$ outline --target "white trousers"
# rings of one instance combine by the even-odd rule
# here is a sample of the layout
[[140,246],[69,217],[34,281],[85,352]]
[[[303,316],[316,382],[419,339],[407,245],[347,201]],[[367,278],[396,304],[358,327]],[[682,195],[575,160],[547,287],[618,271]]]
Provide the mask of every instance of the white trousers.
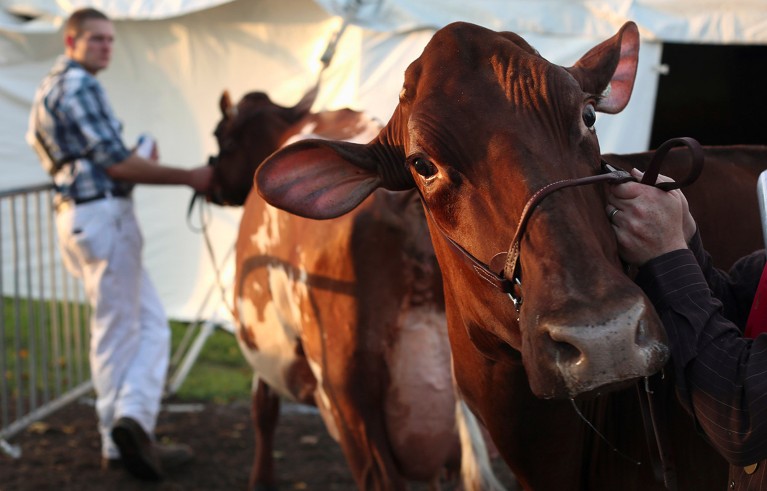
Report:
[[130,199],[118,198],[107,198],[63,209],[56,214],[57,231],[64,264],[71,273],[82,279],[86,294],[92,309],[90,324],[90,367],[97,397],[96,406],[102,443],[102,456],[117,459],[119,453],[110,435],[113,423],[119,418],[125,416],[135,419],[152,436],[160,406],[169,359],[170,343],[170,332],[166,316],[158,295],[142,263],[143,238]]

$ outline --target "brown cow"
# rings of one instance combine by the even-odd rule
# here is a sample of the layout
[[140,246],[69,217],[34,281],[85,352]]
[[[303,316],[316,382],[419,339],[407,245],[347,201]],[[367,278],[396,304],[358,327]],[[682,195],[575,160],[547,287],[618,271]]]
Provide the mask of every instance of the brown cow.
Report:
[[[465,489],[501,489],[490,468],[483,439],[472,413],[455,397],[440,275],[417,193],[376,192],[352,213],[328,222],[300,218],[267,205],[256,193],[250,193],[256,165],[280,145],[305,134],[366,142],[376,135],[382,126],[361,113],[347,109],[320,113],[308,112],[316,92],[310,91],[295,108],[274,105],[264,93],[249,93],[234,107],[225,92],[220,101],[223,118],[215,130],[220,149],[215,168],[215,193],[211,201],[244,207],[236,248],[235,307],[236,333],[242,352],[255,371],[253,406],[256,449],[250,487],[261,490],[275,487],[272,448],[281,397],[318,407],[329,433],[339,442],[360,490],[401,490],[408,480],[438,482],[446,469],[456,476],[461,465]],[[457,422],[467,438],[459,441]]]
[[[618,113],[628,103],[635,76],[639,44],[637,27],[631,23],[584,55],[573,67],[565,68],[548,63],[518,35],[456,22],[438,31],[419,57],[407,69],[399,103],[390,121],[376,139],[365,145],[306,140],[287,147],[263,162],[256,175],[257,188],[269,203],[302,216],[322,219],[343,216],[379,187],[400,191],[415,187],[421,196],[444,281],[448,327],[456,377],[463,396],[489,429],[495,443],[526,490],[657,490],[676,486],[688,490],[723,489],[728,472],[724,461],[703,441],[677,403],[668,406],[670,433],[660,432],[662,444],[670,440],[673,456],[661,445],[665,458],[653,472],[657,447],[651,429],[643,430],[643,420],[655,411],[641,412],[635,382],[661,370],[668,356],[664,332],[648,299],[623,272],[613,232],[605,215],[605,184],[570,187],[545,195],[557,182],[599,175],[602,171],[595,127],[596,111]],[[656,405],[673,400],[671,376],[657,382],[655,376],[647,385],[662,384],[649,397]],[[519,226],[521,239],[513,244]]]

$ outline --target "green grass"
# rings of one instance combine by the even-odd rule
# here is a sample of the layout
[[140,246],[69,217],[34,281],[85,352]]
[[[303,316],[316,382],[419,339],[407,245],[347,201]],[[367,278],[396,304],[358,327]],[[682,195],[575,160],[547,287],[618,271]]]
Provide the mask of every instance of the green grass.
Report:
[[[187,378],[177,392],[176,396],[179,400],[212,401],[221,403],[239,399],[246,399],[250,397],[250,390],[253,371],[244,359],[233,335],[226,331],[216,330],[206,341],[202,350]],[[187,327],[183,323],[171,322],[174,349],[182,338]]]
[[33,386],[39,391],[47,390],[55,391],[54,384],[60,385],[64,391],[88,379],[87,330],[84,326],[88,316],[88,309],[79,304],[60,302],[56,303],[3,298],[0,308],[2,331],[0,346],[3,355],[0,359],[3,371],[4,386],[12,398],[29,398]]
[[[11,397],[29,398],[31,369],[35,371],[35,386],[39,392],[45,387],[52,389],[54,381],[59,379],[65,390],[77,383],[88,379],[87,338],[88,308],[74,304],[57,304],[54,309],[49,302],[18,300],[6,297],[0,304],[2,331],[0,342],[3,348],[4,359],[2,365],[5,386]],[[252,372],[242,356],[234,336],[227,331],[217,330],[207,339],[199,356],[174,398],[181,401],[205,401],[224,402],[249,398]],[[185,323],[171,321],[172,353],[176,350],[188,327]],[[47,366],[41,366],[42,339],[46,340],[49,353],[53,348],[52,343],[53,338],[57,339],[59,353],[57,357],[49,356]],[[71,325],[79,325],[79,343],[74,342],[76,329],[64,330],[61,321],[64,317],[70,319]],[[58,335],[54,337],[51,320],[54,315],[58,317]],[[30,339],[30,326],[34,326],[33,335]]]

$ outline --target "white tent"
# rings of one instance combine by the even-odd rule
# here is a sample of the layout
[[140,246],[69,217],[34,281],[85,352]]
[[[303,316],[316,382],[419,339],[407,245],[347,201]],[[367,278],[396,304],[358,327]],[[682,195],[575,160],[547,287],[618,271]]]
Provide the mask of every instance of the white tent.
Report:
[[[566,66],[575,62],[587,49],[615,33],[628,19],[638,23],[642,40],[639,73],[632,101],[621,115],[599,117],[597,129],[604,152],[626,152],[647,150],[663,41],[727,44],[767,44],[767,0],[714,1],[700,0],[435,0],[179,0],[0,0],[0,185],[0,190],[48,181],[34,155],[23,140],[34,90],[61,50],[60,24],[69,11],[87,5],[102,9],[116,21],[117,39],[112,66],[100,76],[123,123],[127,143],[146,130],[158,137],[162,162],[189,167],[203,163],[218,150],[211,133],[219,119],[218,97],[227,88],[235,100],[251,90],[265,90],[278,104],[293,105],[321,72],[320,57],[345,18],[349,20],[330,67],[323,73],[323,84],[315,109],[331,109],[347,106],[365,110],[386,122],[395,106],[405,67],[419,54],[435,29],[459,19],[499,30],[512,30],[522,35],[549,60]],[[185,319],[194,317],[203,298],[215,282],[215,273],[201,235],[188,226],[185,213],[192,192],[184,189],[140,186],[135,197],[146,240],[145,260],[171,317]],[[232,248],[241,210],[212,208],[207,225],[219,260]],[[232,275],[230,260],[220,278],[227,285]]]

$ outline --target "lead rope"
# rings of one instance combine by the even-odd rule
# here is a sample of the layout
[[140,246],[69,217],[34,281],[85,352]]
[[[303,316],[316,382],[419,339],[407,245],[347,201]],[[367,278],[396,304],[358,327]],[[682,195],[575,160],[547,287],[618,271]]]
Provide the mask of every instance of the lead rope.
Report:
[[[331,37],[325,51],[321,57],[321,61],[323,64],[323,70],[329,65],[335,53],[335,50],[341,37],[352,20],[356,18],[359,11],[363,4],[370,3],[363,0],[347,0],[345,4],[342,8],[342,24],[340,27]],[[380,9],[382,0],[373,0],[379,10]]]
[[594,424],[589,421],[582,413],[579,409],[574,399],[570,398],[571,404],[577,414],[597,436],[605,442],[611,450],[619,455],[623,458],[635,465],[638,466],[642,465],[642,462],[634,459],[621,451],[614,445],[596,428]]
[[[657,450],[657,460],[653,460],[653,468],[656,478],[664,483],[667,490],[674,491],[678,489],[674,455],[669,441],[667,437],[668,427],[666,415],[666,392],[653,381],[659,377],[662,381],[666,376],[662,373],[644,378],[644,391],[637,383],[639,402],[645,428],[652,428],[652,434],[646,430],[647,445],[652,459],[655,455],[653,449]],[[651,435],[655,440],[655,448],[651,439]],[[651,387],[655,383],[655,390]]]
[[[234,309],[227,299],[226,289],[223,284],[221,272],[218,261],[217,261],[209,234],[208,225],[209,221],[206,214],[206,201],[203,199],[199,200],[200,227],[196,227],[191,221],[191,216],[194,204],[199,194],[195,193],[190,203],[187,214],[187,222],[190,229],[195,232],[201,233],[203,237],[211,264],[214,270],[214,277],[221,296],[221,301],[231,316],[232,320],[236,322],[236,318]],[[221,264],[226,264],[234,250],[235,247],[233,243],[222,260]]]

